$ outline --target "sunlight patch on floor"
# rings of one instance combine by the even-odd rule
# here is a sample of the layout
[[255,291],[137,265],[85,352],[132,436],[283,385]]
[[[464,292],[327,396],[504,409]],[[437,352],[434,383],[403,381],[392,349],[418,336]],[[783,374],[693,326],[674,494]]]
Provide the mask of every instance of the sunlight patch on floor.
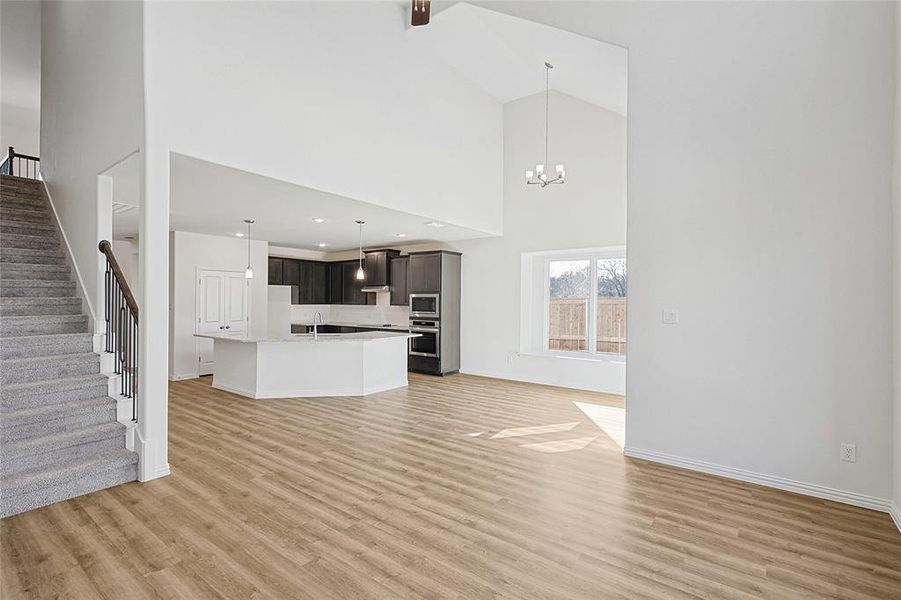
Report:
[[491,436],[491,439],[498,439],[531,435],[569,431],[578,426],[580,422],[572,422],[570,423],[564,423],[545,425],[505,429]]
[[586,437],[552,441],[526,444],[521,444],[520,447],[547,453],[553,453],[564,452],[583,449],[596,439],[599,436]]
[[625,410],[622,408],[582,402],[574,402],[574,404],[617,444],[620,448],[624,448],[625,438]]

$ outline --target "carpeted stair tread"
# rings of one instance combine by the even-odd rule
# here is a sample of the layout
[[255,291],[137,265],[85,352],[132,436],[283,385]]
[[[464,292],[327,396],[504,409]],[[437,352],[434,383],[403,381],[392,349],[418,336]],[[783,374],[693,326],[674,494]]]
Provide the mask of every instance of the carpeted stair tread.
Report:
[[48,219],[47,222],[25,222],[0,218],[0,232],[29,234],[34,235],[41,235],[56,236],[56,227],[54,223]]
[[100,373],[100,356],[91,352],[89,353],[71,354],[60,356],[18,358],[0,361],[0,384],[4,385],[38,381],[47,381],[82,374]]
[[0,297],[0,316],[47,316],[80,315],[82,310],[82,303],[80,298],[59,296],[60,297]]
[[5,460],[51,449],[58,449],[110,438],[122,438],[127,428],[121,423],[115,421],[80,428],[60,433],[43,436],[37,436],[21,440],[10,441],[4,444],[4,451],[0,460]]
[[46,356],[55,356],[78,353],[90,352],[93,348],[93,334],[89,333],[69,333],[12,337],[3,337],[0,346],[0,360]]
[[138,458],[137,453],[124,449],[95,456],[62,462],[52,467],[33,472],[27,472],[1,477],[0,498],[7,498],[22,493],[22,491],[42,488],[88,476],[98,471],[104,471],[137,464]]
[[[58,274],[63,274],[67,279],[71,270],[68,264],[64,263],[50,264],[5,261],[0,264],[0,278],[7,279],[25,279],[33,276],[40,279],[45,279],[49,276],[54,277]],[[16,276],[21,273],[27,274],[25,276]]]
[[39,249],[48,248],[58,248],[60,244],[59,239],[52,235],[30,235],[18,233],[4,233],[0,238],[0,247],[5,248]]
[[2,386],[0,390],[0,398],[10,398],[52,392],[88,388],[100,385],[107,385],[109,377],[103,374],[91,374],[39,382],[34,382]]
[[38,315],[16,316],[4,316],[0,323],[0,337],[4,338],[32,335],[75,333],[87,333],[89,329],[89,318],[85,315]]
[[34,346],[55,344],[61,341],[73,340],[72,341],[92,340],[93,334],[89,333],[66,333],[62,334],[53,334],[15,337],[4,337],[4,344],[12,344]]
[[115,400],[107,396],[105,397],[87,399],[68,402],[44,406],[6,411],[0,411],[0,428],[5,429],[13,428],[25,423],[35,422],[42,419],[53,420],[64,417],[92,412],[98,410],[105,410],[115,406]]

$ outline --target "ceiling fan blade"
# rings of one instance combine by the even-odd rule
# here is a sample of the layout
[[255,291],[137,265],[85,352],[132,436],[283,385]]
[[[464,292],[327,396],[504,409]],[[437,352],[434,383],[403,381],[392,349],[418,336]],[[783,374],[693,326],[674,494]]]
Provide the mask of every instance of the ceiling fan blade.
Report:
[[411,21],[411,25],[415,26],[428,25],[430,18],[430,0],[412,0]]

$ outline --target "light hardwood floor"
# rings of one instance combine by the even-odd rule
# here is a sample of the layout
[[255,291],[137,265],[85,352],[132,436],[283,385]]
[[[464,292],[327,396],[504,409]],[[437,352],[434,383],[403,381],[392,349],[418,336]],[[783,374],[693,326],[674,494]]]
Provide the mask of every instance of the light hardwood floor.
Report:
[[253,401],[212,389],[207,378],[170,385],[170,476],[144,484],[133,483],[2,520],[2,598],[242,598],[326,599],[337,598],[554,598],[901,598],[901,537],[887,515],[627,458],[576,403],[622,406],[617,397],[459,375],[443,379],[413,376],[409,388],[362,398]]

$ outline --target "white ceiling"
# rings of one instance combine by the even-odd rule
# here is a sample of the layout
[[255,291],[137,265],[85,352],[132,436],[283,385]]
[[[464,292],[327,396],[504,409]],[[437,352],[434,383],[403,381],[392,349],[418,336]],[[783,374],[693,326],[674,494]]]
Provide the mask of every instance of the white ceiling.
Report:
[[[439,228],[427,226],[430,218],[385,208],[372,204],[173,153],[170,162],[170,230],[232,236],[245,230],[244,219],[250,218],[256,221],[251,230],[252,237],[278,246],[330,252],[354,249],[358,244],[357,219],[366,221],[363,232],[363,247],[394,246],[413,243],[440,242],[485,237],[483,232],[452,225]],[[313,222],[314,218],[326,219],[322,224]],[[406,234],[404,238],[397,237],[398,232]],[[321,242],[328,244],[325,248],[318,247]],[[119,237],[125,233],[120,230],[115,237]]]
[[481,88],[503,103],[544,91],[545,83],[544,62],[549,61],[555,66],[550,75],[551,88],[618,113],[625,115],[627,102],[627,52],[625,48],[591,39],[556,28],[459,2],[432,16],[430,25],[408,29],[407,34],[412,44],[434,54]]
[[[426,217],[394,210],[183,155],[172,153],[170,163],[170,230],[229,236],[245,232],[244,219],[255,219],[251,232],[253,238],[267,241],[276,246],[326,252],[335,252],[358,248],[359,234],[356,220],[364,220],[363,247],[395,246],[418,243],[447,242],[486,236],[484,232],[447,224],[436,228],[425,223],[435,222]],[[103,174],[113,177],[113,239],[137,238],[138,234],[139,178],[140,162],[133,156]],[[324,219],[323,223],[313,222],[314,217]]]

